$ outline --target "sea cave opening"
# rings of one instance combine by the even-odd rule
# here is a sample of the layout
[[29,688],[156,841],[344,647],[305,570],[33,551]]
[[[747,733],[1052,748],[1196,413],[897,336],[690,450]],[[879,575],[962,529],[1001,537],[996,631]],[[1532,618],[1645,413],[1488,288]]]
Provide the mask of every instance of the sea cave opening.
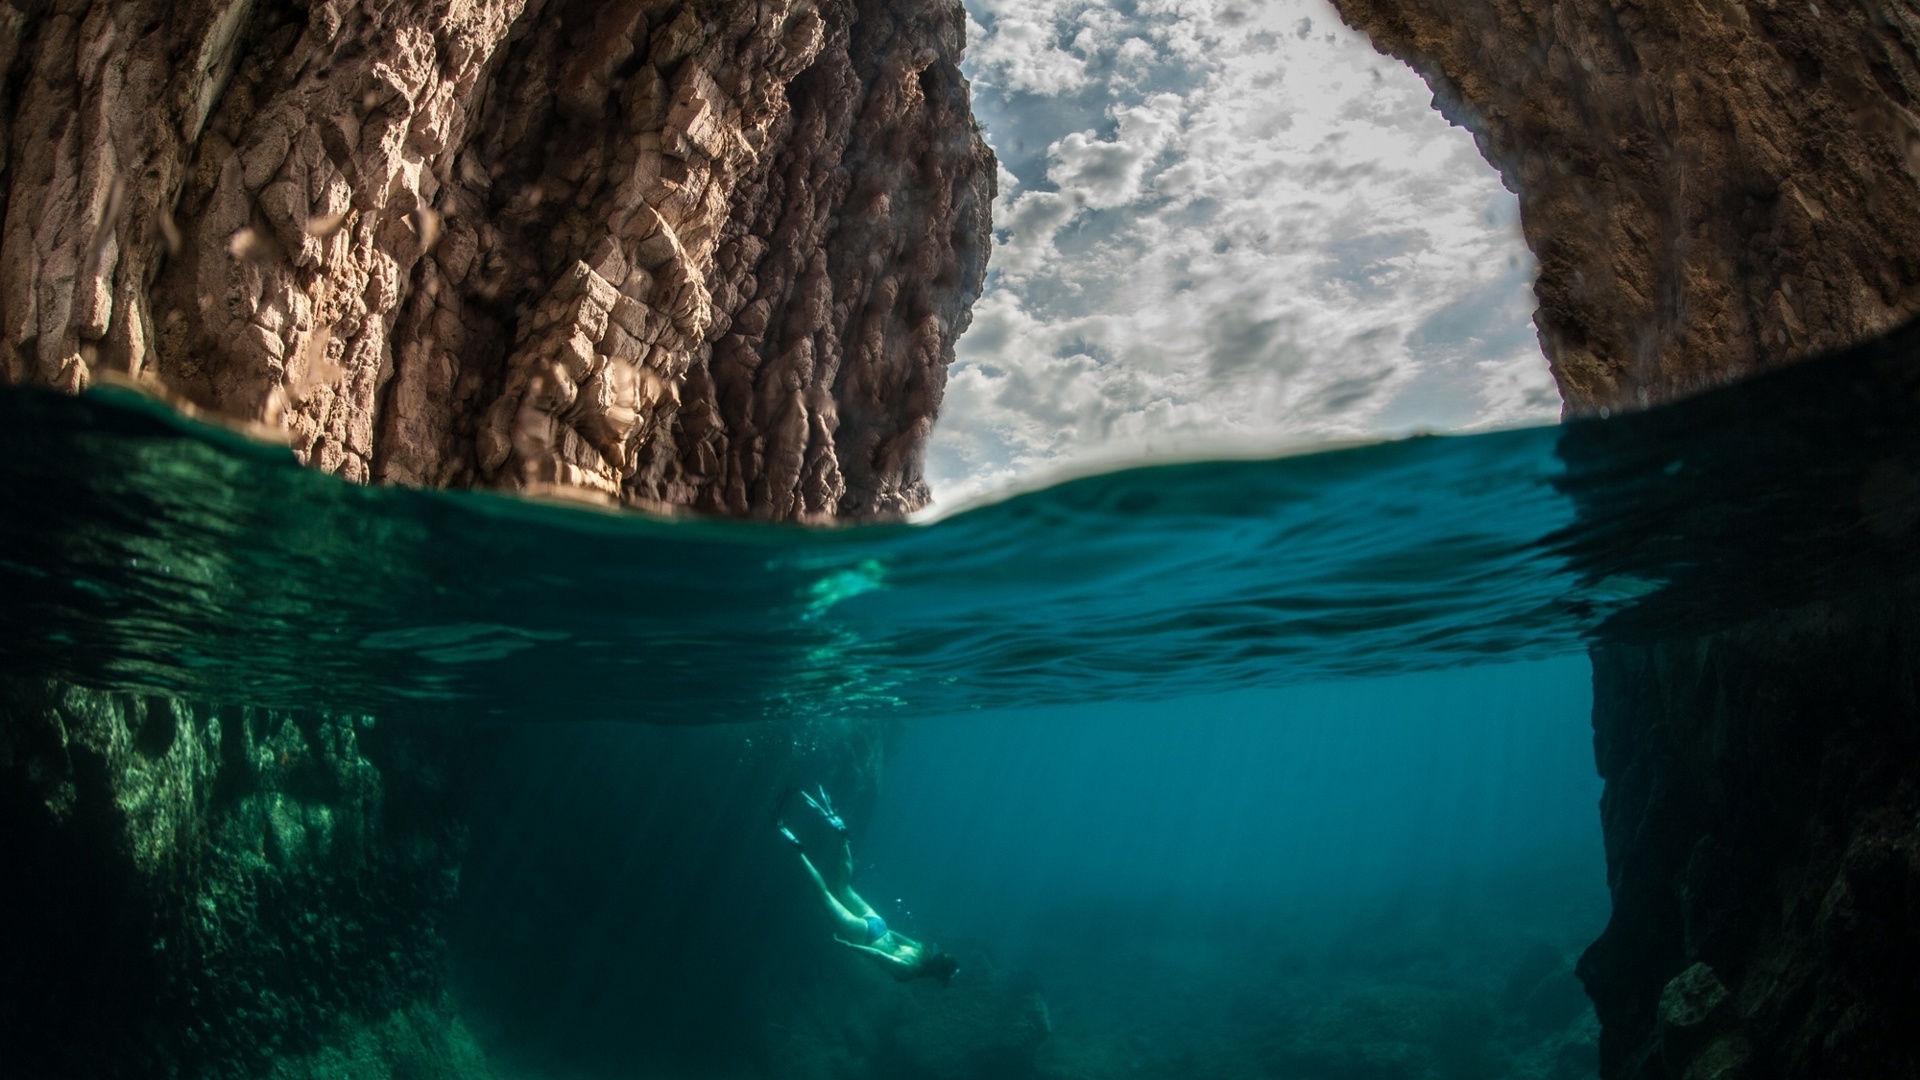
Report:
[[1912,156],[1920,29],[1880,0],[1735,7],[1404,0],[591,0],[189,5],[91,0],[85,19],[36,4],[0,9],[1,118],[25,138],[2,170],[0,636],[0,912],[34,939],[0,964],[0,1058],[24,1075],[589,1080],[596,1078],[1543,1080],[1912,1074],[1920,1009],[1917,532],[1920,201]]

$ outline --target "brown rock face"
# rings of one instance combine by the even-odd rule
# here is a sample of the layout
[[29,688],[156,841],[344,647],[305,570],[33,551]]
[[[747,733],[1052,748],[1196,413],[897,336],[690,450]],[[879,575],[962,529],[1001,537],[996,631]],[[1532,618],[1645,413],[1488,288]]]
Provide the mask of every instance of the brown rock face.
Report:
[[899,514],[927,501],[918,455],[985,269],[994,171],[957,69],[965,18],[952,0],[595,0],[401,0],[386,4],[91,1],[0,8],[5,217],[0,253],[0,370],[8,379],[79,388],[100,368],[154,381],[219,414],[283,427],[303,460],[354,480],[587,492],[628,503],[802,520]]
[[1841,347],[1891,329],[1920,310],[1920,17],[1910,5],[1872,0],[1624,3],[1602,0],[1333,0],[1347,21],[1427,78],[1444,113],[1473,130],[1483,153],[1520,197],[1527,240],[1540,262],[1536,324],[1570,414],[1656,403],[1799,356]]

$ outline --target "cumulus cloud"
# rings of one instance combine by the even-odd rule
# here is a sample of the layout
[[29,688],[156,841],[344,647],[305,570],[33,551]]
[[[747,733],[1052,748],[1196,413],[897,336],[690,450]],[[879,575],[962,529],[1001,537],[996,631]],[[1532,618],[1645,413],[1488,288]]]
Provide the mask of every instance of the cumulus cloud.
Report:
[[1178,132],[1182,102],[1177,95],[1162,93],[1151,96],[1140,106],[1114,108],[1117,130],[1113,138],[1103,139],[1091,130],[1072,133],[1049,145],[1047,179],[1076,206],[1105,210],[1126,205],[1138,198],[1149,167],[1167,148]]
[[927,463],[937,496],[946,503],[1073,462],[1443,429],[1551,421],[1559,403],[1530,326],[1532,265],[1518,235],[1517,206],[1461,130],[1449,128],[1416,75],[1343,27],[1324,0],[1136,0],[1128,11],[1091,0],[969,0],[976,106],[1003,162],[988,290],[960,347]]
[[1054,94],[1083,85],[1086,79],[1085,60],[1060,46],[1060,27],[1074,5],[1054,2],[996,2],[974,5],[988,16],[988,26],[968,18],[974,65],[1007,91]]

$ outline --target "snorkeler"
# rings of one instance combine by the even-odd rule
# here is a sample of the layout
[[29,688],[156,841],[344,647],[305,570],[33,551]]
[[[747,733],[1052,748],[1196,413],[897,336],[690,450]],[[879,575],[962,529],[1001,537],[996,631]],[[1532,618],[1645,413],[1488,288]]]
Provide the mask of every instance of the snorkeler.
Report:
[[817,797],[801,790],[800,795],[839,836],[841,856],[835,869],[839,871],[836,885],[829,885],[794,832],[784,822],[784,808],[792,790],[783,795],[777,807],[776,822],[780,835],[793,847],[840,928],[834,939],[870,957],[897,980],[904,982],[920,978],[936,978],[948,985],[960,966],[952,956],[889,928],[883,918],[852,888],[853,856],[847,827],[822,787]]

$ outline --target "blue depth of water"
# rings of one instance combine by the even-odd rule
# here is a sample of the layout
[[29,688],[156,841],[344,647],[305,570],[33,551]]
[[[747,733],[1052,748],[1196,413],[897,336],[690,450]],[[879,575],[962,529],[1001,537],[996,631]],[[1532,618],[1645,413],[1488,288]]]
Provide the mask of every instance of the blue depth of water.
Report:
[[1450,1051],[1470,1076],[1527,1075],[1519,1058],[1590,1077],[1590,1025],[1571,962],[1606,921],[1606,891],[1587,715],[1591,699],[1584,657],[1161,702],[1026,710],[911,724],[890,763],[862,852],[864,881],[915,931],[979,944],[1001,964],[1036,973],[1056,1028],[1044,1050],[1069,1075],[1365,1076],[1446,1074]]
[[[1607,918],[1584,656],[1161,701],[997,710],[910,720],[898,728],[874,797],[843,806],[853,831],[856,886],[891,925],[961,958],[953,986],[894,983],[834,941],[823,906],[769,821],[770,791],[789,783],[855,790],[833,749],[774,727],[515,726],[488,757],[453,944],[471,1020],[512,1069],[534,1076],[1085,1078],[1592,1078],[1598,1029],[1572,968]],[[790,804],[788,819],[818,858],[832,859],[837,841],[818,819]]]
[[1083,930],[1089,914],[1105,909],[1146,910],[1199,936],[1217,919],[1324,924],[1371,900],[1438,910],[1476,896],[1487,880],[1531,867],[1575,868],[1591,899],[1603,883],[1594,821],[1598,794],[1587,721],[1591,687],[1584,657],[1161,702],[1008,710],[970,717],[914,722],[890,761],[864,850],[876,892],[914,898],[914,915],[926,923],[1008,943],[1030,944]]

